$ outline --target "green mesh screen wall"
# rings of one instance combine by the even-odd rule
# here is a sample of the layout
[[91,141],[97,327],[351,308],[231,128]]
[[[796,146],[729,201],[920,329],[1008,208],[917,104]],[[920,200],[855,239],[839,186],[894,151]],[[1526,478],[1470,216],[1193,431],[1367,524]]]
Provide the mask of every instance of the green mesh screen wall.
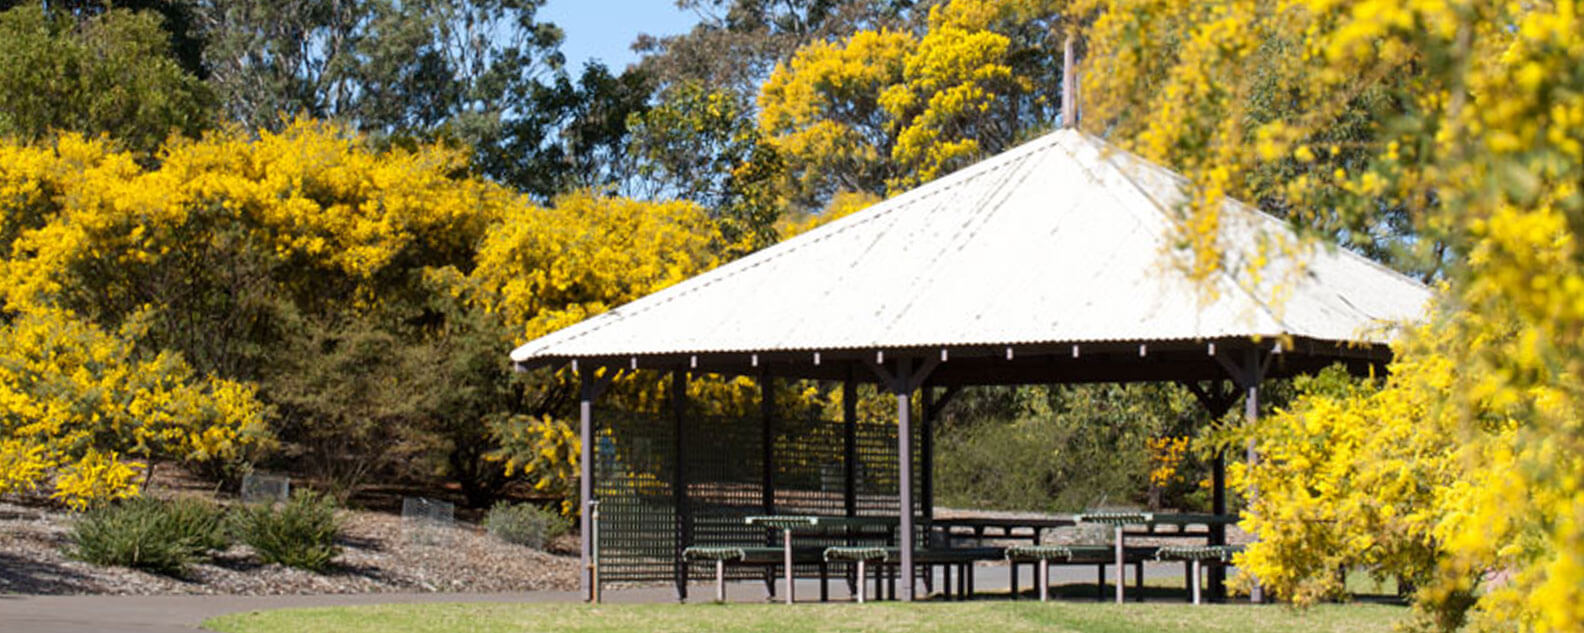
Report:
[[[745,517],[766,514],[845,515],[845,424],[807,412],[780,412],[772,423],[772,508],[766,507],[762,416],[725,417],[684,414],[680,426],[671,411],[658,414],[636,414],[606,407],[595,410],[594,494],[600,503],[599,563],[603,581],[632,582],[673,580],[680,564],[680,551],[688,545],[780,545],[779,532],[745,525]],[[897,516],[897,427],[895,420],[860,418],[855,426],[855,514],[862,516]],[[854,538],[838,534],[823,540],[828,544],[885,544],[880,534]],[[925,502],[919,495],[921,453],[917,436],[914,440],[916,512]],[[700,580],[713,577],[713,566],[698,565],[688,575]],[[736,578],[758,577],[755,569],[732,568]],[[822,542],[800,538],[800,545]]]

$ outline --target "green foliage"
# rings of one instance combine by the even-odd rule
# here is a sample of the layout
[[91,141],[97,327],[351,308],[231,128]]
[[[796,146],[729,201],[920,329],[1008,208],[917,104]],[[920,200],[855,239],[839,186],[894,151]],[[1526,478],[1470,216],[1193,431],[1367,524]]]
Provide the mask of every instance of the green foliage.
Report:
[[645,54],[639,65],[663,87],[692,84],[705,85],[740,98],[752,99],[774,66],[790,57],[797,49],[812,42],[844,37],[860,29],[901,28],[918,20],[920,12],[914,10],[915,0],[794,0],[770,3],[763,0],[681,0],[678,5],[691,10],[701,18],[690,32],[662,37],[641,35],[633,48]]
[[106,11],[79,21],[67,16],[47,14],[36,3],[0,12],[0,137],[27,140],[42,139],[57,131],[74,131],[92,135],[107,134],[123,147],[148,156],[171,134],[193,135],[213,125],[213,98],[204,83],[171,58],[167,33],[162,30],[160,17],[152,12]]
[[515,412],[539,410],[545,406],[540,401],[550,389],[544,376],[513,372],[501,350],[510,348],[516,328],[494,313],[472,306],[448,294],[436,293],[422,312],[438,323],[403,335],[401,346],[391,351],[389,362],[402,364],[416,415],[412,427],[394,429],[401,441],[420,451],[411,464],[424,470],[408,473],[421,477],[444,476],[458,483],[469,507],[486,507],[508,480],[507,472],[488,455],[498,447],[493,430],[496,421]]
[[171,500],[154,502],[160,505],[165,515],[169,532],[179,539],[190,543],[200,551],[207,552],[225,550],[230,544],[230,537],[225,528],[225,508],[211,501],[196,497],[180,497]]
[[[1011,388],[980,388],[959,395],[948,408],[936,432],[937,467],[935,478],[939,503],[946,506],[1047,511],[1079,511],[1105,505],[1142,504],[1149,489],[1150,454],[1148,439],[1177,433],[1200,422],[1198,405],[1179,387],[1154,385],[1122,386],[1088,386]],[[1176,495],[1162,502],[1181,507],[1186,500]],[[1176,489],[1178,495],[1192,491]]]
[[303,3],[256,2],[249,0],[220,0],[201,4],[198,15],[207,44],[205,56],[228,117],[250,127],[279,128],[282,114],[342,119],[370,132],[425,132],[448,124],[466,139],[499,124],[512,99],[521,96],[534,79],[560,66],[560,30],[535,18],[544,1],[442,0],[353,2],[344,0]]
[[549,542],[571,530],[571,520],[559,513],[531,503],[510,504],[500,503],[491,508],[484,520],[484,525],[490,534],[506,542],[542,550]]
[[212,503],[194,499],[168,501],[140,498],[95,507],[82,514],[73,524],[68,537],[71,556],[94,564],[126,566],[180,577],[189,565],[198,560],[207,552],[225,548],[227,541],[221,524],[222,510]]
[[631,131],[630,150],[638,160],[638,173],[656,194],[683,197],[697,202],[717,218],[724,243],[749,251],[776,242],[774,225],[780,213],[780,201],[773,188],[783,169],[778,154],[765,140],[753,122],[751,102],[730,93],[705,87],[697,82],[671,87],[662,102],[628,120]]
[[287,502],[278,506],[258,504],[237,509],[231,516],[230,527],[240,542],[250,546],[263,562],[319,572],[325,570],[341,551],[336,542],[341,529],[336,514],[336,504],[330,496],[310,491],[299,491]]
[[646,107],[651,90],[643,72],[614,73],[597,63],[572,73],[563,68],[561,29],[536,17],[545,0],[329,0],[307,4],[220,0],[200,4],[196,12],[208,45],[204,55],[227,118],[251,128],[280,129],[296,116],[339,120],[396,147],[438,138],[473,152],[473,169],[545,201],[571,189],[619,184],[630,175],[624,150],[627,116]]
[[279,407],[279,435],[290,441],[304,470],[322,484],[338,499],[345,500],[374,472],[412,458],[415,448],[402,442],[404,430],[414,425],[419,417],[414,380],[417,368],[405,363],[401,353],[411,345],[372,318],[351,318],[334,321],[309,321],[284,342],[276,360],[278,369],[265,379],[268,397]]
[[515,112],[497,125],[473,134],[448,126],[444,135],[476,148],[476,167],[482,172],[544,201],[574,190],[589,188],[622,187],[635,177],[631,157],[627,151],[629,118],[647,109],[651,88],[646,75],[632,69],[614,75],[600,63],[589,63],[575,79],[564,71],[526,88],[524,94],[514,100]]

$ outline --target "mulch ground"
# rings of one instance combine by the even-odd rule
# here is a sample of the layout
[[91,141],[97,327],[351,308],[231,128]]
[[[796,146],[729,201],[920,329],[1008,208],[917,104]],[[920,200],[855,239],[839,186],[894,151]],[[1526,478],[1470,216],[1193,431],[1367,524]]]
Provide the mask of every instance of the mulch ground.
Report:
[[578,564],[576,537],[565,537],[543,552],[499,541],[472,524],[458,523],[449,527],[417,527],[405,523],[400,516],[379,512],[343,510],[342,553],[324,574],[259,563],[247,546],[235,545],[206,562],[192,566],[185,578],[173,578],[127,568],[99,566],[72,559],[66,553],[72,514],[45,506],[0,502],[0,594],[116,594],[120,595],[199,594],[262,595],[393,592],[490,592],[576,589]]

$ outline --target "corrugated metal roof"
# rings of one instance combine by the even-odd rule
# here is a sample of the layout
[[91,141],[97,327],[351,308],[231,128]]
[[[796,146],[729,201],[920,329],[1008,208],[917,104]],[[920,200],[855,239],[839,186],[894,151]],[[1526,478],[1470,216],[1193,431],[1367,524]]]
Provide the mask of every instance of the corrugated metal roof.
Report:
[[[1217,292],[1207,293],[1170,262],[1183,180],[1175,174],[1075,130],[1060,130],[772,247],[525,344],[512,353],[513,360],[635,355],[1131,341],[1138,342],[1288,335],[1328,341],[1389,342],[1382,324],[1419,319],[1430,295],[1423,285],[1345,250],[1319,248],[1293,259],[1273,256],[1258,287],[1247,289],[1225,274],[1212,279]],[[1284,222],[1232,201],[1223,215],[1223,238],[1231,270],[1243,268],[1264,243],[1297,242]]]

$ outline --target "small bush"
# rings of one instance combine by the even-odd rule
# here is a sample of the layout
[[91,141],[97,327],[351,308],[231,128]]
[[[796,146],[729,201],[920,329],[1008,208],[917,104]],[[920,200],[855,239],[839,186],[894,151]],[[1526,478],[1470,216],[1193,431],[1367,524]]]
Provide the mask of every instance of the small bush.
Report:
[[279,508],[262,504],[245,507],[233,514],[232,529],[240,541],[252,547],[262,561],[318,572],[324,570],[341,551],[335,543],[341,527],[335,515],[336,505],[331,497],[309,491],[300,491]]
[[489,533],[506,542],[525,546],[536,549],[543,549],[545,544],[570,530],[570,521],[556,512],[529,503],[517,504],[498,503],[487,513],[485,520],[485,526]]
[[173,576],[181,576],[190,564],[200,559],[210,550],[223,549],[227,544],[221,525],[222,510],[215,504],[195,499],[168,501],[143,498],[134,499],[89,510],[76,520],[69,535],[71,556],[94,564],[126,566]]
[[230,546],[230,540],[225,528],[225,509],[213,502],[193,497],[184,497],[163,503],[163,510],[167,517],[168,527],[174,535],[189,542],[201,552],[209,552],[223,550]]

